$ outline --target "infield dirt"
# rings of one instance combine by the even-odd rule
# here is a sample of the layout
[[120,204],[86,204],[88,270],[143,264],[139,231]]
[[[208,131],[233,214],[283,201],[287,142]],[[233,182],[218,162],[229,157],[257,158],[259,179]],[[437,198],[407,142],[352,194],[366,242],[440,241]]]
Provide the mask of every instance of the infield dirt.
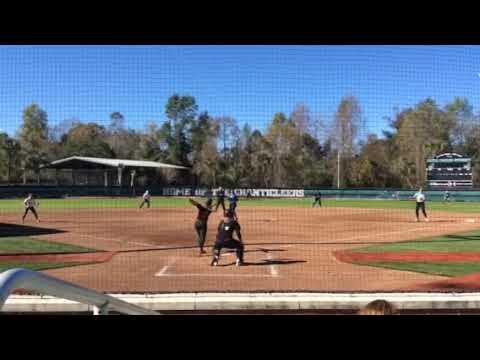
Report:
[[[417,290],[417,285],[444,280],[444,277],[355,265],[338,260],[333,253],[366,245],[416,239],[471,230],[480,228],[480,217],[470,214],[459,214],[448,212],[429,212],[431,222],[415,222],[413,211],[348,208],[288,208],[251,206],[239,208],[238,213],[246,248],[246,267],[233,267],[235,257],[231,252],[223,255],[219,267],[210,268],[210,254],[199,256],[193,226],[196,214],[196,208],[155,208],[139,211],[135,209],[81,209],[41,212],[42,224],[35,224],[31,219],[28,235],[36,238],[88,247],[113,253],[103,263],[48,270],[44,272],[75,283],[108,292],[178,292],[223,291],[379,291]],[[221,213],[214,213],[209,222],[207,246],[212,244]],[[21,226],[20,214],[8,213],[1,216],[2,224]]]

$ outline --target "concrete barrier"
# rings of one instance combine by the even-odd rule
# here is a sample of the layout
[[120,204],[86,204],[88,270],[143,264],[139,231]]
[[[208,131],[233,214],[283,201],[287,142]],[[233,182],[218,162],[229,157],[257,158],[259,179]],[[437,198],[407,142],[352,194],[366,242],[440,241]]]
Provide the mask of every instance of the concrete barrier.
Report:
[[[373,300],[382,299],[389,301],[399,310],[471,310],[480,309],[480,293],[376,293],[362,294],[340,293],[184,293],[180,294],[108,294],[125,302],[147,309],[158,311],[189,311],[203,312],[214,311],[269,311],[276,310],[281,311],[330,310],[357,310]],[[49,296],[35,296],[11,295],[4,305],[2,310],[6,312],[26,313],[35,312],[53,313],[58,312],[69,313],[93,311],[91,306]]]

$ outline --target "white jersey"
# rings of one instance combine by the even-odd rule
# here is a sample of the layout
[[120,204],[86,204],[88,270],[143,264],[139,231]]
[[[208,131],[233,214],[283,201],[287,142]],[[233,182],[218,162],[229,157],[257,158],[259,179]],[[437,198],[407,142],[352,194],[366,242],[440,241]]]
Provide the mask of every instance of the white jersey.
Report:
[[36,206],[36,203],[34,199],[32,199],[28,198],[24,200],[24,204],[26,208],[31,208]]
[[143,198],[145,200],[150,200],[151,196],[149,192],[148,191],[144,193]]
[[425,199],[425,195],[422,193],[419,192],[415,193],[413,197],[415,198],[417,203],[424,203],[426,198]]

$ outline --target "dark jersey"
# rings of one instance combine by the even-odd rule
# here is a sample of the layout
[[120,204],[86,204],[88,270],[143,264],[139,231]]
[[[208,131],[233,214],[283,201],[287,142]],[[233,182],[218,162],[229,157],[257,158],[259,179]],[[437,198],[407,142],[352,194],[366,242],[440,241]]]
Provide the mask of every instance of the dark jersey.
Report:
[[217,241],[224,242],[225,242],[233,240],[237,240],[238,242],[238,239],[234,239],[233,234],[235,232],[237,232],[237,236],[240,231],[240,226],[237,221],[233,220],[232,221],[226,222],[222,220],[218,226]]
[[319,193],[318,192],[315,196],[315,200],[317,200],[317,201],[321,199],[321,194]]
[[223,189],[217,192],[217,200],[215,209],[217,210],[220,205],[221,205],[223,210],[225,211],[225,193]]
[[208,219],[212,211],[212,210],[203,206],[199,204],[200,205],[196,205],[196,206],[198,210],[197,220],[204,221],[205,223]]
[[238,202],[238,198],[236,194],[234,194],[229,197],[229,202],[235,204]]

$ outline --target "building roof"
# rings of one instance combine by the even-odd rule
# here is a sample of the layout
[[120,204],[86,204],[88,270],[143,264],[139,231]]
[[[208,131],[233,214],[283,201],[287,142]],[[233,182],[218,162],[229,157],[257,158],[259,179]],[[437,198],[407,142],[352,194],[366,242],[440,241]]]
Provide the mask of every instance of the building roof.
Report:
[[74,156],[71,157],[54,161],[49,164],[42,166],[44,168],[76,168],[81,167],[82,164],[97,167],[112,167],[116,168],[120,167],[129,168],[166,168],[184,170],[188,170],[188,167],[168,164],[159,162],[139,160],[115,159]]
[[435,155],[435,159],[452,159],[456,158],[461,159],[465,157],[461,155],[456,153],[444,153],[436,156]]

